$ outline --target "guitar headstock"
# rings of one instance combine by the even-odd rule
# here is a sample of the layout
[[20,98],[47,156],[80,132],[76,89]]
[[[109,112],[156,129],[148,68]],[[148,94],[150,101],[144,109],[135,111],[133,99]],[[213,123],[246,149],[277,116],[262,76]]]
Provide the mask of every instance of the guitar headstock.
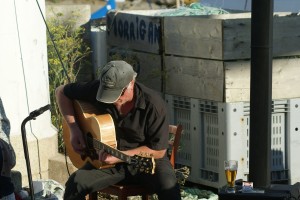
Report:
[[140,155],[133,155],[135,156],[131,157],[131,161],[130,165],[132,166],[140,172],[145,173],[147,173],[154,174],[155,170],[155,161],[152,155],[147,154],[143,153],[138,154]]

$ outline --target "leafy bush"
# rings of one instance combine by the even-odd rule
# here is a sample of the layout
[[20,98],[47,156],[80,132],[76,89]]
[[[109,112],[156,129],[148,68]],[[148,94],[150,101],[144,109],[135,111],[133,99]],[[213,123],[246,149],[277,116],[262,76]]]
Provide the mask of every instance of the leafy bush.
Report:
[[78,74],[83,67],[91,67],[91,63],[86,59],[91,54],[90,47],[83,41],[83,36],[86,30],[82,27],[75,27],[76,21],[80,16],[77,12],[73,12],[72,17],[64,18],[63,13],[58,13],[53,17],[48,19],[47,22],[50,34],[48,32],[47,37],[48,60],[49,70],[50,98],[52,109],[52,115],[51,117],[53,125],[58,129],[58,142],[59,152],[63,152],[62,129],[62,117],[60,114],[58,106],[55,99],[55,89],[60,85],[65,84],[69,82],[75,82]]

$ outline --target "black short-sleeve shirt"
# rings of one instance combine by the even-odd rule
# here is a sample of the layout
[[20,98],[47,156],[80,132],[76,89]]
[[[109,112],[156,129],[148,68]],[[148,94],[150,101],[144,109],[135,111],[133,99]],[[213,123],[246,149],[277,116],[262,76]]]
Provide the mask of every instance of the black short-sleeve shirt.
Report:
[[65,86],[64,90],[64,94],[71,99],[83,100],[95,105],[98,109],[104,113],[109,113],[112,117],[114,121],[118,148],[120,150],[126,150],[145,145],[154,150],[168,149],[168,126],[169,122],[165,102],[158,93],[142,84],[135,82],[134,93],[135,91],[136,102],[133,110],[124,117],[120,116],[113,104],[106,104],[96,100],[96,96],[99,85],[99,80],[95,80],[87,83],[72,83]]

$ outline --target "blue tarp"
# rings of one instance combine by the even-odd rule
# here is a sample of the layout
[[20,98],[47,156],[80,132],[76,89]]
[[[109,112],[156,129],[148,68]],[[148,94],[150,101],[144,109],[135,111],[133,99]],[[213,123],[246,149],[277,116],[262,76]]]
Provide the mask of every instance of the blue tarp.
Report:
[[91,18],[92,20],[96,19],[103,18],[107,15],[106,14],[108,11],[116,8],[116,4],[115,0],[108,0],[107,4],[103,7],[99,9],[99,10],[93,13],[92,12]]

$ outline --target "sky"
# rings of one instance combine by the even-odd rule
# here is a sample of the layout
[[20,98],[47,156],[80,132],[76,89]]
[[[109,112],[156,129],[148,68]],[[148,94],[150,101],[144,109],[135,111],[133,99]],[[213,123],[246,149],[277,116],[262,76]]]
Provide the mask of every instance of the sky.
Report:
[[[221,8],[225,9],[244,10],[250,11],[251,9],[251,0],[200,0],[200,3],[205,4],[203,5]],[[299,13],[300,11],[300,0],[274,0],[274,12],[290,12]]]

